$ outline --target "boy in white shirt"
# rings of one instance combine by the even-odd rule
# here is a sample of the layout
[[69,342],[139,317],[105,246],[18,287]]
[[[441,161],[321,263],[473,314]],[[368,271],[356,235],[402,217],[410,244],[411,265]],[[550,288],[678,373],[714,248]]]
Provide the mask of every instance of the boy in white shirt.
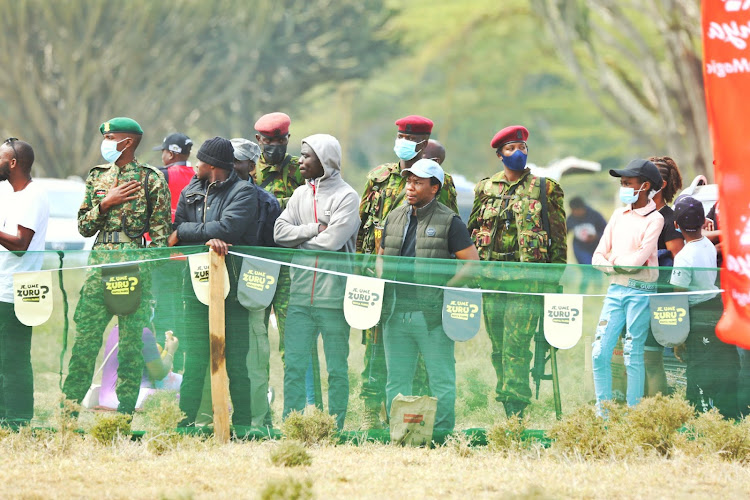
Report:
[[49,207],[46,193],[33,182],[30,173],[34,158],[33,150],[28,143],[12,138],[0,144],[0,421],[12,424],[28,423],[33,416],[33,376],[30,356],[32,328],[22,324],[15,315],[13,300],[13,273],[41,270],[49,213]]
[[675,354],[680,360],[687,359],[687,398],[700,413],[716,407],[725,418],[737,418],[737,381],[739,362],[737,351],[734,345],[724,343],[716,336],[715,327],[723,312],[723,307],[716,283],[717,252],[712,242],[702,235],[702,227],[705,221],[704,210],[700,201],[688,196],[678,198],[675,207],[675,224],[685,237],[685,246],[675,257],[670,283],[678,290],[707,291],[712,293],[698,293],[689,295],[690,315],[690,332],[686,341],[682,346],[675,347]]

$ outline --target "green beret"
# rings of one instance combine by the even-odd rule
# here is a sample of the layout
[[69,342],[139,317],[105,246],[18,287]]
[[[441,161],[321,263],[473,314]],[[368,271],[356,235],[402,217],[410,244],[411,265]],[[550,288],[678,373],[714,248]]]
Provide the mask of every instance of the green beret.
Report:
[[142,135],[143,131],[140,125],[133,119],[125,117],[116,117],[104,122],[100,127],[100,133],[102,134],[118,132]]

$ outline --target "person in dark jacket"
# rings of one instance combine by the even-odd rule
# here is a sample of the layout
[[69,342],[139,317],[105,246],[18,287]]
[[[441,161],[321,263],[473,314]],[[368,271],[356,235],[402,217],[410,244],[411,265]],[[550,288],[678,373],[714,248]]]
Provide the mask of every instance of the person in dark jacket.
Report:
[[[197,175],[181,193],[175,216],[175,229],[168,239],[169,246],[182,245],[207,245],[221,256],[227,255],[229,245],[257,245],[257,194],[255,186],[240,179],[233,169],[234,156],[231,142],[225,138],[215,137],[204,142],[197,154]],[[249,313],[237,300],[237,285],[241,264],[241,258],[230,256],[227,260],[231,288],[225,304],[226,346],[226,365],[233,408],[232,421],[235,426],[251,426],[251,387],[246,363],[249,347]],[[198,411],[210,354],[208,328],[208,308],[197,300],[188,283],[183,294],[186,314],[185,329],[182,335],[187,355],[180,395],[180,408],[186,415],[180,426],[194,425]]]

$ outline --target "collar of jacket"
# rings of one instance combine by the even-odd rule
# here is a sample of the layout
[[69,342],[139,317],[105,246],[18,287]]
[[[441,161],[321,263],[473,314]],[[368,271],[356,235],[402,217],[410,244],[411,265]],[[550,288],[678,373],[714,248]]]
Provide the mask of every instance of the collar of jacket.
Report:
[[530,175],[530,168],[526,167],[523,172],[520,178],[516,181],[512,182],[508,180],[505,176],[505,171],[504,169],[495,174],[491,179],[492,182],[498,182],[511,185],[522,182],[526,177]]
[[[420,219],[428,215],[433,212],[436,208],[438,203],[437,197],[436,197],[424,206],[416,209],[416,215],[418,219]],[[411,216],[411,209],[410,214]]]
[[196,176],[185,189],[185,195],[196,194],[194,193],[205,194],[210,186],[212,191],[222,191],[240,180],[238,176],[234,170],[232,170],[229,177],[226,180],[210,183],[206,180],[201,180]]

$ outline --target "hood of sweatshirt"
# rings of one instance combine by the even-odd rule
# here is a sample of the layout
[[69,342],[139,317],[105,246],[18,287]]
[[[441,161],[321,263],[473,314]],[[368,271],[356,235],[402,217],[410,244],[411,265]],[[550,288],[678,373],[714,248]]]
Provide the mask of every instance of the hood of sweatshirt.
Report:
[[324,176],[314,179],[306,180],[309,185],[315,185],[317,189],[325,189],[336,184],[337,180],[341,179],[340,172],[341,167],[342,151],[339,141],[334,137],[328,134],[314,134],[303,139],[301,142],[308,145],[315,153],[322,165],[324,172]]

